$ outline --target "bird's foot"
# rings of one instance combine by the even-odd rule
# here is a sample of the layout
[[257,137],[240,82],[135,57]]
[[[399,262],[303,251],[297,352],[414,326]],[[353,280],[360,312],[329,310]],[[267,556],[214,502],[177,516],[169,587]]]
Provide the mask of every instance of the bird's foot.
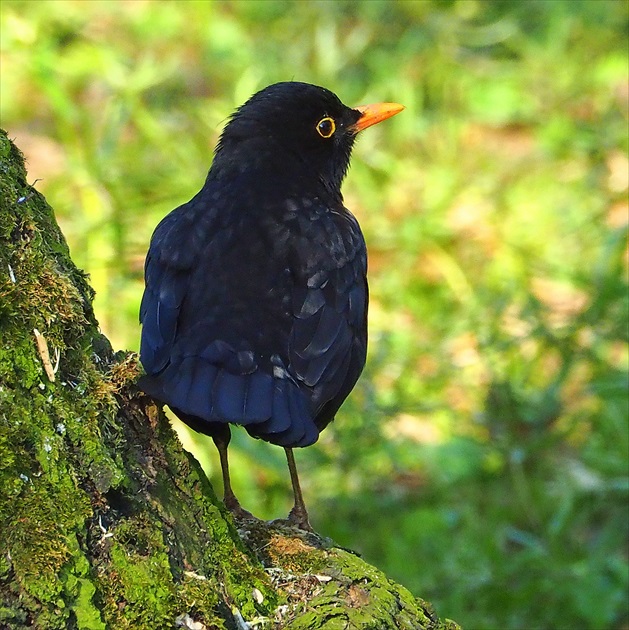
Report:
[[235,519],[240,520],[258,520],[255,516],[241,506],[237,498],[233,495],[229,496],[225,496],[223,501],[225,506],[231,513]]
[[306,510],[295,505],[291,510],[289,514],[287,519],[290,524],[308,532],[315,533],[312,527],[309,522],[308,514]]

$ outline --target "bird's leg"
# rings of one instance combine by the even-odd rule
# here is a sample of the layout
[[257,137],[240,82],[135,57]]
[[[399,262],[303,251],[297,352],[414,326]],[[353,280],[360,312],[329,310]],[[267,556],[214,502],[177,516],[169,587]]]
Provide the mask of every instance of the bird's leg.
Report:
[[288,520],[293,524],[306,531],[314,531],[310,525],[308,515],[301,490],[292,448],[285,447],[286,455],[291,479],[294,496],[294,505],[288,516]]
[[228,424],[224,424],[212,437],[213,440],[218,450],[220,459],[224,491],[223,498],[223,502],[227,509],[235,515],[241,517],[251,517],[252,515],[242,508],[232,489],[230,479],[228,459],[228,446],[231,439],[231,432]]

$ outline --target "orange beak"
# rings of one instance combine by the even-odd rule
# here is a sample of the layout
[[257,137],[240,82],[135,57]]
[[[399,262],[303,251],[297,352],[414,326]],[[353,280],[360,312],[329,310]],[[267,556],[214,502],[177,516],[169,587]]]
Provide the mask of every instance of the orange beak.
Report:
[[355,107],[357,111],[361,112],[361,116],[356,123],[350,128],[357,133],[362,130],[389,118],[402,111],[406,107],[396,103],[380,103]]

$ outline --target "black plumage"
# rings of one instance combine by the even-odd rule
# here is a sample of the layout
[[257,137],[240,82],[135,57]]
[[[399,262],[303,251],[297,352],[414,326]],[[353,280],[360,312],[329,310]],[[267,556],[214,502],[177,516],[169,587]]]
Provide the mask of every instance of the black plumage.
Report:
[[[368,292],[366,246],[356,218],[344,207],[340,187],[348,167],[356,132],[403,109],[399,105],[385,104],[354,109],[345,106],[331,91],[305,83],[288,82],[273,85],[258,93],[237,110],[224,129],[203,188],[195,197],[166,216],[154,231],[145,265],[145,290],[139,315],[142,325],[141,358],[146,374],[140,381],[141,389],[166,404],[193,429],[213,436],[222,457],[226,504],[233,509],[241,509],[230,488],[227,461],[230,423],[242,425],[253,436],[290,449],[313,444],[353,388],[363,368],[366,356]],[[299,490],[291,452],[287,450],[296,499],[291,519],[308,528],[307,516]]]

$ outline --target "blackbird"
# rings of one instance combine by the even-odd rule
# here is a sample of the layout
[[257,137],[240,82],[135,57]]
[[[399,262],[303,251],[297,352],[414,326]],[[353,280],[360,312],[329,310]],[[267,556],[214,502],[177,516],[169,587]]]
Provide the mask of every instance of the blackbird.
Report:
[[404,107],[393,102],[350,108],[328,89],[300,82],[281,82],[257,92],[232,115],[217,144],[214,159],[201,191],[162,220],[153,234],[145,265],[145,288],[140,311],[142,330],[140,357],[146,373],[139,382],[144,392],[168,405],[181,420],[195,430],[211,436],[219,450],[224,486],[224,504],[235,513],[244,513],[231,488],[227,455],[231,424],[243,425],[250,435],[285,448],[294,494],[294,505],[288,517],[292,524],[311,530],[291,449],[315,443],[356,383],[366,361],[368,288],[366,246],[356,218],[344,207],[340,186],[348,168],[356,133],[401,111]]

